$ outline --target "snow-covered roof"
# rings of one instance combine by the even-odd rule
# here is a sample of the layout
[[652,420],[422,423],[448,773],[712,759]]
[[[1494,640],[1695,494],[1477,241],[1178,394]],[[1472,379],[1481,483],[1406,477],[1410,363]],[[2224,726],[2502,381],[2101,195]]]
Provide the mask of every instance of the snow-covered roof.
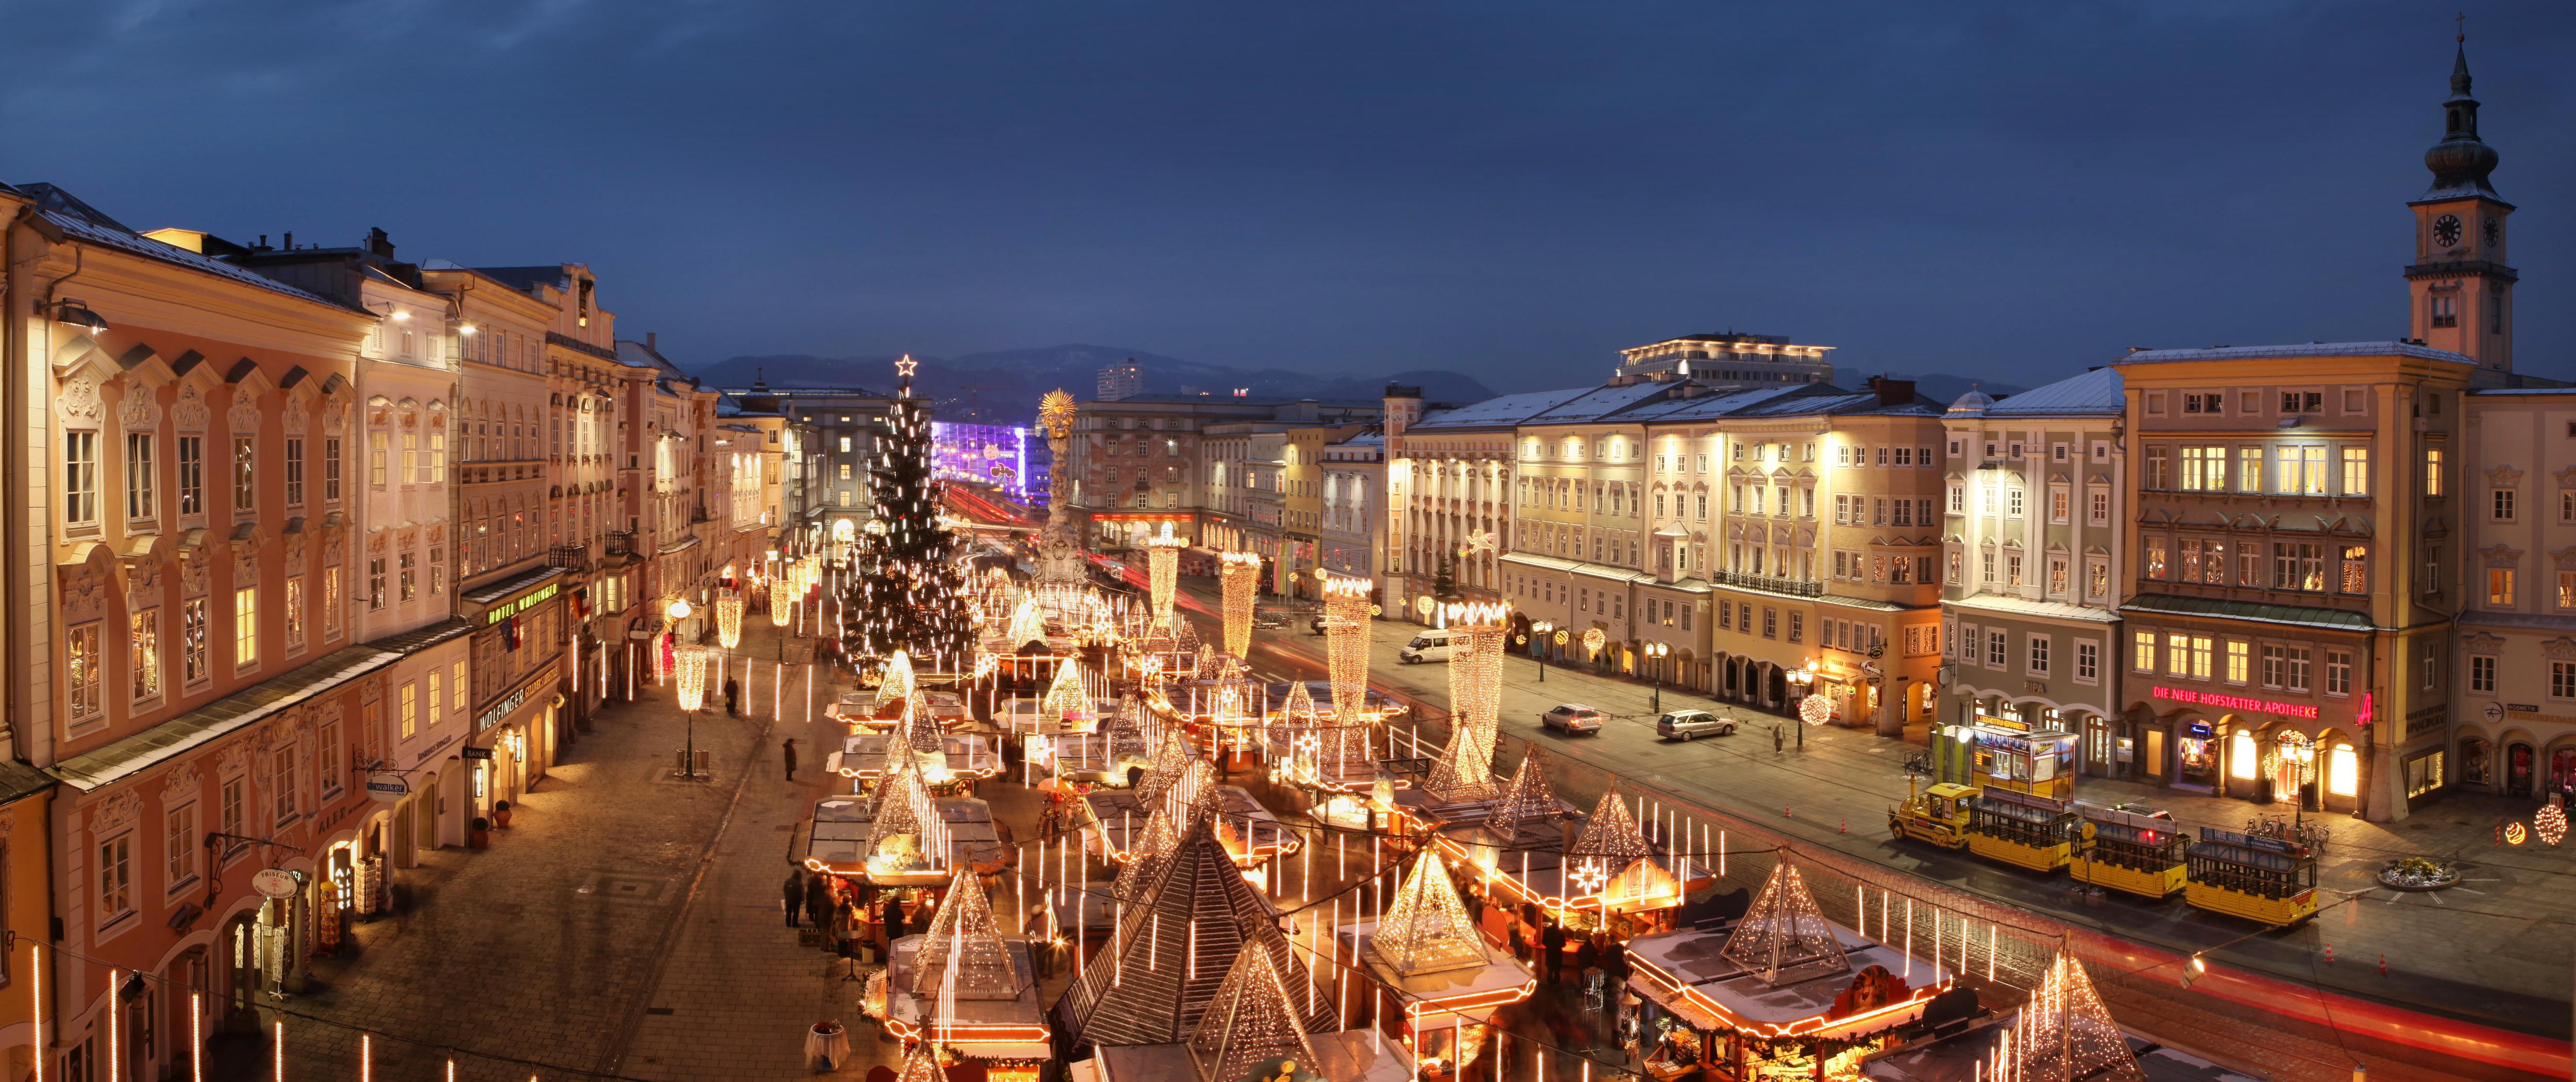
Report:
[[1428,412],[1422,419],[1407,426],[1408,431],[1510,427],[1538,414],[1589,394],[1594,387],[1580,387],[1500,396],[1470,405]]
[[1991,402],[1983,411],[1986,417],[2093,416],[2119,415],[2125,412],[2124,379],[2116,369],[2104,367]]
[[143,236],[120,222],[96,210],[68,192],[48,184],[23,185],[23,193],[35,200],[38,214],[72,238],[165,263],[186,267],[241,284],[346,311],[363,311],[271,278],[248,269]]
[[2114,365],[2184,362],[2193,361],[2358,356],[2402,356],[2475,366],[2476,362],[2462,354],[2401,341],[2364,341],[2358,342],[2289,344],[2284,345],[2190,349],[2139,350],[2116,359]]

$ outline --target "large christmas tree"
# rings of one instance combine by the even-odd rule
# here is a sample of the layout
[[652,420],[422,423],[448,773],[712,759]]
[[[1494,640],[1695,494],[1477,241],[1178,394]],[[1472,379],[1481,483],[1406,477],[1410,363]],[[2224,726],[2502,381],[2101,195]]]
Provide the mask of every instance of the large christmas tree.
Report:
[[901,648],[920,670],[953,672],[970,664],[975,637],[967,611],[964,579],[954,563],[959,539],[938,524],[942,486],[931,475],[931,431],[927,403],[913,395],[912,374],[918,364],[907,356],[898,362],[899,392],[888,413],[888,430],[870,474],[875,519],[861,535],[845,611],[850,614],[844,641],[849,656],[863,668]]

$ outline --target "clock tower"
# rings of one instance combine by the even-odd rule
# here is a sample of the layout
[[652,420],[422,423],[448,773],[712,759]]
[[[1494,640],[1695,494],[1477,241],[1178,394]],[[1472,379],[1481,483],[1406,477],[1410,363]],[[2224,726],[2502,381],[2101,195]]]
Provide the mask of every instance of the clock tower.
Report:
[[2506,262],[2507,220],[2514,207],[2499,197],[2487,179],[2499,162],[2499,153],[2481,141],[2462,34],[2445,104],[2445,137],[2425,153],[2425,164],[2435,177],[2429,190],[2408,205],[2416,211],[2415,258],[2405,271],[2410,289],[2412,337],[2431,347],[2463,353],[2491,372],[2512,370],[2511,292],[2518,275]]

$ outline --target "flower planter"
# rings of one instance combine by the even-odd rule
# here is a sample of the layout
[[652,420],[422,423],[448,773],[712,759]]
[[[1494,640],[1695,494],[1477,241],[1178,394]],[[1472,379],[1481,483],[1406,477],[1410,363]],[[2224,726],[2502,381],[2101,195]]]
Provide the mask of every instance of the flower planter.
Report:
[[2461,882],[2460,868],[2453,862],[2421,857],[2407,857],[2390,861],[2377,872],[2376,878],[2380,885],[2400,892],[2426,892],[2446,889]]

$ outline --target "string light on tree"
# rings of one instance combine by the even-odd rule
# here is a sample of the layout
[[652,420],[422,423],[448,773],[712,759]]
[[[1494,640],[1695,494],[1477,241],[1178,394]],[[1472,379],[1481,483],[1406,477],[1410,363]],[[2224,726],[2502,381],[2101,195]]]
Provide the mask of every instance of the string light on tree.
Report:
[[874,514],[844,588],[845,650],[852,659],[882,656],[900,648],[929,662],[962,665],[974,646],[975,630],[967,610],[965,580],[954,563],[959,539],[939,522],[942,485],[931,474],[928,404],[913,394],[912,375],[918,364],[906,356],[897,366],[900,377],[898,395],[887,412],[888,433],[869,475]]

